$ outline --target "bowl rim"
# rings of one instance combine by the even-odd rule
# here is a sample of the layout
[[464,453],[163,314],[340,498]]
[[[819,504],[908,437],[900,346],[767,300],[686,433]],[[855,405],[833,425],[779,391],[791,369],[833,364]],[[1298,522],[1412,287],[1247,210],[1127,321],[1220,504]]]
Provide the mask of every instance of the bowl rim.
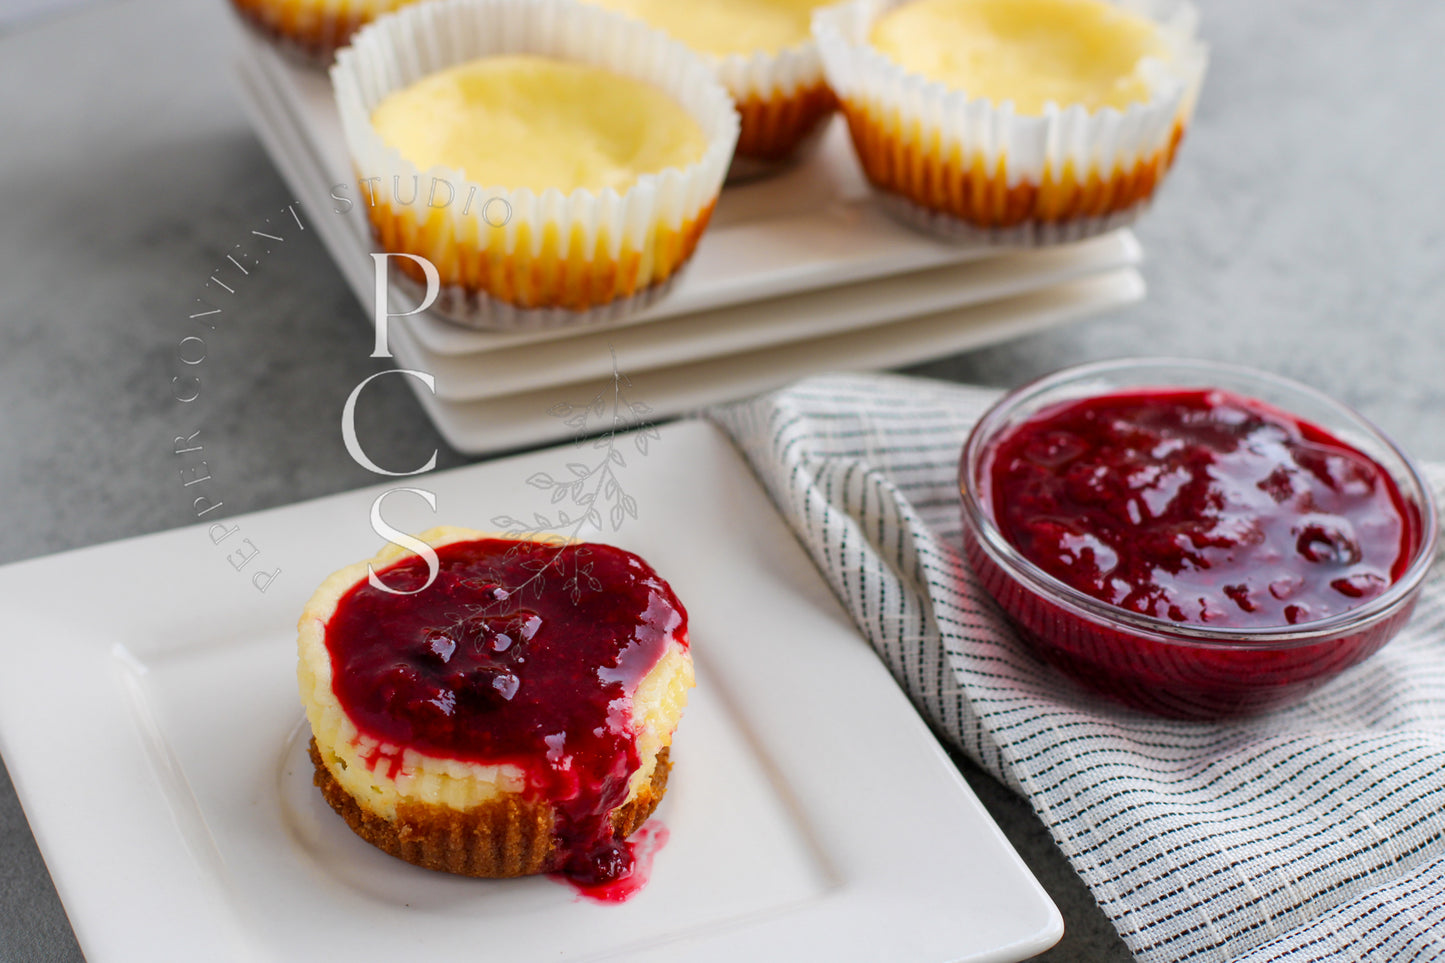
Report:
[[[1393,615],[1412,602],[1436,558],[1439,536],[1439,516],[1430,485],[1415,460],[1369,419],[1346,404],[1306,384],[1261,369],[1218,361],[1166,356],[1113,358],[1066,367],[1029,381],[1005,393],[975,422],[961,453],[958,478],[964,526],[991,560],[1016,582],[1071,612],[1125,631],[1147,634],[1153,640],[1182,646],[1239,649],[1288,649],[1349,635]],[[1419,512],[1420,537],[1409,566],[1384,592],[1358,607],[1316,620],[1283,627],[1216,627],[1175,621],[1125,610],[1080,591],[1044,571],[1010,544],[975,494],[969,471],[981,463],[986,441],[995,436],[999,422],[1025,400],[1072,382],[1149,368],[1172,368],[1206,378],[1212,373],[1245,383],[1252,381],[1299,394],[1350,419],[1373,442],[1398,459],[1413,493],[1400,484],[1402,498]],[[1252,398],[1290,414],[1289,406]],[[1138,388],[1171,386],[1140,381]],[[1204,379],[1196,387],[1215,387]]]

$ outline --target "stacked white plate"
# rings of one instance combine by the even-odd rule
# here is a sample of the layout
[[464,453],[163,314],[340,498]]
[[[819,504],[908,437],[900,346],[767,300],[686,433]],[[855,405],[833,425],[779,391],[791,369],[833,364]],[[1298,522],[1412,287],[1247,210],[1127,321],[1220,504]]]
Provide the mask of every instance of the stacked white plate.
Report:
[[[399,366],[434,374],[436,391],[408,378],[439,431],[459,451],[481,454],[569,438],[574,429],[548,413],[561,402],[586,403],[620,371],[632,382],[631,393],[660,419],[757,393],[820,370],[889,368],[938,357],[1074,320],[1142,298],[1141,250],[1130,232],[1120,231],[1078,244],[1028,252],[942,244],[912,232],[887,218],[871,199],[840,121],[836,121],[814,157],[777,178],[726,188],[695,258],[669,298],[638,318],[622,324],[525,333],[485,332],[459,327],[429,312],[391,320],[388,341]],[[371,235],[358,206],[337,215],[331,187],[353,179],[327,76],[291,63],[260,40],[247,36],[237,64],[244,104],[264,144],[298,199],[320,215],[309,219],[371,318],[375,293]]]

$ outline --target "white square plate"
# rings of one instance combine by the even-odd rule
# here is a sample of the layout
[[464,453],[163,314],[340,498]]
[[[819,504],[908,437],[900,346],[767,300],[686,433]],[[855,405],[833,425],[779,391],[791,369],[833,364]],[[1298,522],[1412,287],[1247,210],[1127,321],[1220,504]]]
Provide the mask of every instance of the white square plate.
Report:
[[[547,878],[497,882],[449,878],[393,860],[354,837],[312,790],[294,674],[294,623],[305,600],[327,573],[378,548],[367,514],[379,488],[9,566],[0,579],[0,616],[7,628],[0,679],[0,749],[89,961],[354,959],[649,960],[1012,961],[1043,951],[1063,933],[1059,915],[853,626],[729,443],[705,422],[685,422],[665,428],[643,458],[625,434],[614,441],[631,465],[618,473],[641,515],[616,532],[590,534],[639,552],[669,579],[689,609],[699,683],[677,735],[673,778],[658,817],[671,831],[646,889],[623,906],[594,905]],[[486,528],[495,515],[549,511],[547,495],[525,485],[533,474],[609,456],[591,442],[408,481],[437,495],[437,516],[411,495],[386,500],[386,517],[403,530],[446,521]],[[230,561],[241,548],[259,553],[238,572]],[[251,580],[280,568],[264,595]]]

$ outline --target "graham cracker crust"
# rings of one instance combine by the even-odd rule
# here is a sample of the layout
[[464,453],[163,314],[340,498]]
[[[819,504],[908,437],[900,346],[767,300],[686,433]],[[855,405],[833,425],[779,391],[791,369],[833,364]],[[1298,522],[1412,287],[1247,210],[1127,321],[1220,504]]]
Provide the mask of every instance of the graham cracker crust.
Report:
[[[315,769],[314,782],[328,803],[362,839],[391,855],[424,868],[474,877],[509,878],[557,870],[558,854],[553,832],[554,814],[549,805],[512,795],[464,812],[423,802],[400,805],[395,823],[363,809],[327,770],[313,737],[308,748]],[[612,812],[611,821],[619,838],[625,838],[643,824],[656,808],[665,793],[670,767],[667,747],[660,751],[651,781],[629,802]]]

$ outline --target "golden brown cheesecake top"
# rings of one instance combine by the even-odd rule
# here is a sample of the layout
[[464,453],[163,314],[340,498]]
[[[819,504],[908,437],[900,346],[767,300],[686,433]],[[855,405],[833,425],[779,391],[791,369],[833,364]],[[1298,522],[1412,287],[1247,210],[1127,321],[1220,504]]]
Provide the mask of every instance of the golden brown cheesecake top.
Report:
[[1150,98],[1150,87],[1140,68],[1146,58],[1167,59],[1171,53],[1157,25],[1104,0],[914,0],[887,13],[874,24],[870,38],[873,46],[908,71],[997,104],[1011,100],[1018,114],[1041,115],[1049,102],[1065,108],[1078,103],[1091,110],[1107,107],[1122,109]]
[[827,5],[835,0],[589,0],[595,4],[631,15],[663,30],[695,50],[718,56],[733,54],[776,53],[809,41],[811,17],[814,10]]
[[542,191],[553,187],[569,194],[574,189],[627,191],[641,176],[684,167],[701,160],[708,145],[701,127],[682,105],[657,87],[596,66],[529,55],[483,57],[429,76],[384,98],[372,113],[372,123],[382,140],[423,171],[438,166],[460,171],[466,179],[488,187]]

